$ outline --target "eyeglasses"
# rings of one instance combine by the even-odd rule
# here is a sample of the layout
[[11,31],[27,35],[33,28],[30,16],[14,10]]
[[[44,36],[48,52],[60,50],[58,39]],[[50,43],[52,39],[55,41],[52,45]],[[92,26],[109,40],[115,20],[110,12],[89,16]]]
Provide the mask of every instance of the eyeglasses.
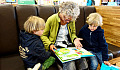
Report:
[[62,16],[66,19],[70,19],[71,21],[72,17],[73,16],[64,15]]

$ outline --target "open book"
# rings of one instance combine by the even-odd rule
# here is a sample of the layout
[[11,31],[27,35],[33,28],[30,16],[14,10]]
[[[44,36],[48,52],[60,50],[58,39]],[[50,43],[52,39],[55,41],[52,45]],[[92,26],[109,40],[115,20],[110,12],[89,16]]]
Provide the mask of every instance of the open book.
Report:
[[74,60],[79,59],[82,57],[87,57],[94,56],[94,55],[83,48],[79,49],[77,49],[74,47],[75,48],[71,47],[73,48],[57,48],[59,49],[55,50],[55,54],[59,59],[62,63],[63,63]]
[[102,62],[101,69],[99,70],[120,70],[120,67],[118,67],[114,65],[109,65],[111,66],[106,65],[103,63]]

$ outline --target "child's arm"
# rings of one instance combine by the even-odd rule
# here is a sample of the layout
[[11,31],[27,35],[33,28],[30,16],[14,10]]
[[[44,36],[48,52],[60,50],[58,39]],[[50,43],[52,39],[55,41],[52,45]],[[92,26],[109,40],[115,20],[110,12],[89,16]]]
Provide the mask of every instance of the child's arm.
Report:
[[40,44],[42,44],[42,41],[41,43],[39,42],[35,44],[34,47],[33,51],[32,52],[33,56],[34,56],[39,59],[39,60],[43,62],[50,57],[51,53],[50,52],[46,52],[44,46]]
[[108,61],[108,44],[106,42],[104,35],[104,31],[101,33],[99,33],[99,47],[101,48],[102,52],[102,60],[104,61]]

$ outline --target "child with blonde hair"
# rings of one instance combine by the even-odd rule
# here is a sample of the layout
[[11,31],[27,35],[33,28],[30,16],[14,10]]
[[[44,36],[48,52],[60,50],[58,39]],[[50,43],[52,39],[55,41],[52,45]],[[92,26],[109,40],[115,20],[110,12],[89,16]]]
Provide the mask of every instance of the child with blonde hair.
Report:
[[102,62],[103,62],[107,65],[111,65],[110,64],[108,61],[108,44],[106,42],[104,35],[104,30],[99,26],[101,26],[103,25],[102,20],[102,16],[100,14],[96,13],[91,13],[87,18],[86,22],[88,23],[82,27],[79,32],[78,36],[79,38],[83,38],[83,40],[81,42],[83,46],[83,48],[84,48],[94,54],[95,56],[89,58],[90,60],[90,64],[89,66],[90,70],[96,70],[98,65],[98,61],[99,62],[101,66]]
[[41,41],[40,37],[43,33],[45,26],[45,21],[43,19],[36,16],[32,16],[28,18],[28,19],[24,24],[24,29],[26,30],[21,30],[20,33],[20,44],[19,49],[20,55],[22,58],[24,62],[25,66],[27,69],[28,70],[43,70],[47,69],[55,62],[55,58],[51,56],[51,53],[50,52],[46,52],[44,48],[44,46],[42,40]]

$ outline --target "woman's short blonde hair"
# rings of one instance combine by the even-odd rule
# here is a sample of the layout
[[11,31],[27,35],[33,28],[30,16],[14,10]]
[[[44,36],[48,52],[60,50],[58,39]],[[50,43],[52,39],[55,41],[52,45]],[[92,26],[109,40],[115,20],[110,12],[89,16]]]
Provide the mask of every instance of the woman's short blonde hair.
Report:
[[33,31],[37,31],[42,30],[45,28],[45,22],[42,18],[35,16],[30,16],[26,22],[24,24],[24,28],[26,32],[33,33]]
[[102,20],[102,16],[98,13],[91,13],[87,18],[86,22],[90,25],[95,24],[97,26],[102,26],[103,25]]
[[60,4],[59,8],[59,12],[65,15],[73,17],[72,18],[72,20],[76,20],[79,14],[80,14],[80,10],[78,5],[76,3],[69,1],[65,2],[64,2]]

